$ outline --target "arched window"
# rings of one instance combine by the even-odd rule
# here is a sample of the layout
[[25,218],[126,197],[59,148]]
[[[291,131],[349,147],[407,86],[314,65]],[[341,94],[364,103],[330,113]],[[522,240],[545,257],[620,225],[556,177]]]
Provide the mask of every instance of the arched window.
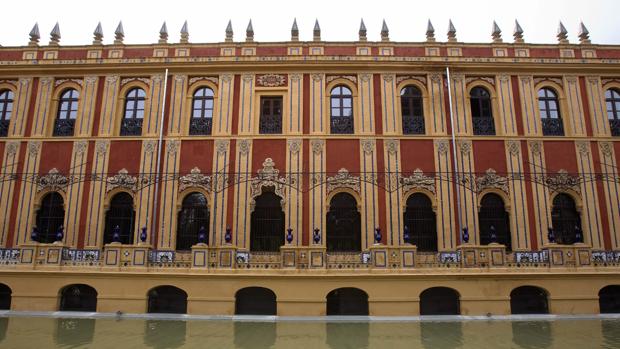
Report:
[[490,93],[484,87],[474,87],[470,92],[470,99],[472,122],[474,135],[495,135],[495,128],[492,111],[492,106]]
[[185,314],[187,311],[187,293],[181,289],[173,286],[159,286],[152,289],[148,292],[148,313],[162,313]]
[[327,251],[332,252],[352,252],[361,251],[361,217],[358,211],[356,199],[350,194],[343,192],[335,194],[330,202],[329,210],[327,213],[327,228],[326,237]]
[[498,194],[488,193],[481,200],[480,209],[478,215],[479,219],[480,239],[480,245],[487,245],[494,242],[505,245],[507,250],[511,250],[511,238],[509,220],[509,215],[505,208],[504,201]]
[[194,93],[192,103],[192,114],[190,122],[189,133],[191,135],[211,135],[214,105],[214,93],[212,89],[207,87],[198,88]]
[[75,284],[64,287],[60,292],[60,302],[59,311],[80,311],[95,312],[97,303],[97,292],[93,287],[83,284]]
[[107,244],[115,241],[115,236],[117,233],[118,237],[117,240],[123,244],[132,244],[135,226],[135,215],[133,199],[131,195],[125,192],[118,193],[111,199],[108,211],[106,213],[106,220],[104,236],[104,243]]
[[453,289],[445,287],[433,287],[423,291],[420,295],[420,315],[460,315],[460,297],[457,291]]
[[563,124],[560,111],[558,98],[556,92],[549,88],[543,88],[538,91],[538,96],[539,110],[542,123],[543,135],[548,136],[564,136],[564,131]]
[[4,284],[0,283],[0,310],[10,310],[12,294],[12,291],[10,287]]
[[8,131],[10,123],[11,116],[13,108],[14,95],[11,90],[2,90],[0,93],[0,137],[5,137],[8,135]]
[[601,289],[598,294],[599,298],[600,313],[620,313],[620,285],[610,285]]
[[133,88],[126,93],[124,109],[120,132],[120,136],[140,136],[142,133],[142,127],[144,115],[146,94],[144,90],[140,88]]
[[267,191],[255,198],[255,205],[254,210],[251,214],[250,251],[279,252],[281,247],[284,243],[285,222],[284,215],[281,204],[281,197],[270,191]]
[[605,94],[605,99],[606,103],[607,111],[612,136],[620,136],[620,92],[615,89],[608,89]]
[[548,314],[549,312],[548,308],[547,293],[544,289],[532,286],[521,286],[513,290],[510,295],[511,314]]
[[409,231],[410,241],[404,241],[413,244],[417,246],[417,250],[423,252],[433,252],[437,250],[436,216],[430,199],[425,195],[421,193],[414,193],[407,198],[406,209],[404,215],[404,224]]
[[368,295],[362,290],[355,288],[340,288],[332,291],[326,296],[326,315],[353,315],[368,316],[369,314]]
[[236,292],[235,297],[235,315],[277,315],[277,302],[276,295],[272,290],[261,287],[247,287]]
[[330,94],[331,122],[330,122],[332,134],[350,134],[354,133],[353,104],[353,99],[351,90],[347,87],[343,85],[340,85],[333,88]]
[[75,122],[77,114],[79,95],[78,91],[74,89],[66,89],[61,95],[58,104],[57,116],[55,120],[53,132],[53,136],[73,136],[74,132]]
[[56,192],[50,192],[44,196],[41,202],[41,205],[36,215],[36,223],[39,233],[39,237],[38,241],[42,243],[51,243],[56,241],[56,235],[64,223],[64,201],[61,195]]
[[401,103],[402,123],[403,134],[424,134],[425,130],[423,104],[422,92],[416,86],[410,85],[405,87],[401,91],[401,95],[400,99]]
[[556,195],[553,201],[552,216],[553,231],[555,236],[555,241],[560,244],[572,244],[576,242],[582,242],[583,236],[577,236],[582,234],[579,214],[577,211],[575,202],[571,196],[565,193],[561,193]]
[[202,193],[194,192],[186,196],[183,200],[181,210],[178,215],[178,225],[176,241],[176,250],[190,250],[192,245],[198,243],[198,236],[201,231],[205,234],[205,242],[208,242],[209,230],[209,211],[206,198]]

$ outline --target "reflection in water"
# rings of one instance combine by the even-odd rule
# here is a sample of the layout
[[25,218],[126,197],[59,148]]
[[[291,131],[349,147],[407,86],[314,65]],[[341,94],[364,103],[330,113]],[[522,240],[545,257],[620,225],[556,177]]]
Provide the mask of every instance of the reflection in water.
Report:
[[516,321],[512,323],[512,332],[513,342],[523,348],[528,349],[538,349],[549,348],[553,341],[551,328],[552,322],[548,321]]
[[69,347],[76,347],[92,343],[95,330],[95,319],[84,319],[60,318],[55,320],[56,322],[56,331],[55,340],[58,345]]
[[620,320],[607,320],[602,322],[602,328],[603,343],[605,344],[605,348],[618,348],[620,345]]
[[277,335],[276,330],[277,323],[273,322],[234,322],[234,341],[235,347],[241,349],[270,348],[275,344]]
[[0,318],[0,343],[5,339],[7,332],[9,322],[9,318]]
[[343,323],[339,322],[331,323],[326,323],[326,342],[329,347],[333,349],[342,348],[368,348],[369,344],[369,328],[370,326],[368,322],[352,323]]
[[145,324],[144,339],[144,344],[150,347],[158,349],[178,348],[185,343],[186,333],[186,321],[155,320],[147,320]]
[[457,348],[463,346],[463,339],[462,322],[420,322],[421,334],[421,340],[423,347],[428,349],[443,348]]

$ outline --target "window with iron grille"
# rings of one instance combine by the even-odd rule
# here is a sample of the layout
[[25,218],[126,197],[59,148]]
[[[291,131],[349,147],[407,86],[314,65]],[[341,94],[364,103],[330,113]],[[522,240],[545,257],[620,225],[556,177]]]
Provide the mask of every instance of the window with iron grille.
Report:
[[551,88],[543,88],[538,91],[538,99],[539,109],[542,125],[543,135],[548,136],[564,136],[564,130],[561,116],[557,94]]
[[110,243],[114,241],[113,237],[115,230],[118,230],[120,241],[123,244],[132,244],[135,225],[135,215],[133,199],[131,195],[125,192],[122,192],[117,194],[111,199],[108,211],[106,213],[106,221],[104,235],[104,243]]
[[331,134],[354,134],[353,105],[353,99],[351,90],[348,87],[341,85],[332,88],[330,95],[330,110],[331,108],[330,118]]
[[41,201],[41,205],[36,216],[36,223],[39,233],[39,242],[44,243],[53,243],[56,239],[56,235],[59,229],[64,223],[64,217],[65,213],[64,206],[64,201],[61,195],[56,192],[52,192],[45,195]]
[[74,89],[68,89],[63,92],[59,100],[57,114],[54,125],[53,136],[73,136],[74,132],[75,122],[77,114],[79,95],[78,91]]
[[192,245],[198,243],[198,236],[201,229],[204,231],[206,243],[208,243],[209,229],[209,211],[206,197],[201,193],[195,192],[187,195],[183,200],[181,210],[178,215],[178,225],[176,241],[176,250],[190,250]]
[[212,125],[214,105],[214,94],[213,90],[207,87],[203,87],[196,90],[193,96],[192,105],[192,113],[190,121],[189,134],[192,135],[210,135],[212,130]]
[[615,89],[608,89],[605,94],[606,105],[607,109],[607,113],[611,132],[612,136],[620,136],[620,92]]
[[259,123],[259,134],[282,134],[282,97],[261,97],[261,107]]
[[142,127],[144,116],[146,94],[144,90],[140,88],[134,88],[127,92],[126,96],[122,121],[120,131],[120,136],[140,136],[142,133]]
[[0,93],[0,137],[7,137],[8,133],[12,111],[13,107],[14,95],[11,90],[2,90]]
[[577,232],[581,232],[580,218],[576,208],[575,202],[569,194],[561,193],[556,195],[553,201],[552,216],[553,231],[555,236],[555,241],[560,244],[572,244],[577,242]]
[[492,112],[491,95],[484,87],[475,87],[470,92],[470,98],[471,112],[474,135],[495,135],[495,127]]
[[284,243],[285,224],[284,215],[281,204],[281,197],[270,191],[265,191],[255,199],[255,205],[254,210],[251,215],[250,240],[250,250],[260,252],[279,252],[281,247]]
[[412,85],[404,87],[401,91],[401,95],[400,99],[401,103],[402,123],[403,134],[425,134],[425,128],[423,110],[423,100],[421,91],[416,87]]
[[492,242],[494,242],[505,245],[507,250],[511,251],[511,238],[509,220],[509,215],[505,207],[503,199],[497,194],[490,193],[483,196],[478,215],[479,219],[480,239],[480,245],[487,245]]
[[329,209],[327,213],[327,226],[326,237],[327,251],[332,252],[357,252],[361,251],[361,217],[357,207],[357,201],[353,196],[347,193],[342,192],[337,194],[331,199]]
[[404,225],[409,229],[410,241],[406,241],[417,246],[418,251],[425,252],[433,252],[437,251],[437,243],[436,216],[429,197],[421,193],[415,193],[410,195],[406,202],[406,209],[404,215]]

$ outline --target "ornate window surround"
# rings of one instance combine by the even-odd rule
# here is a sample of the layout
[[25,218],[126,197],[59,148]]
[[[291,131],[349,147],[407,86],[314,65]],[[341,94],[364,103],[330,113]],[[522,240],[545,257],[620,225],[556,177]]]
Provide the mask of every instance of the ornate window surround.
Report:
[[124,117],[126,97],[128,92],[132,89],[136,88],[140,88],[144,90],[145,94],[145,100],[143,124],[147,122],[146,121],[150,116],[151,100],[150,89],[150,85],[148,85],[143,81],[141,81],[146,79],[136,79],[129,82],[122,86],[119,90],[114,123],[114,131],[113,135],[120,135],[121,124]]
[[560,118],[562,120],[564,133],[564,137],[572,135],[571,122],[568,118],[573,117],[568,113],[569,109],[563,86],[554,81],[545,79],[535,84],[533,92],[535,99],[535,108],[536,122],[538,122],[541,136],[543,135],[543,129],[542,120],[538,104],[538,94],[541,89],[548,88],[554,91],[557,95]]
[[[353,135],[360,133],[361,128],[359,94],[358,89],[358,85],[354,83],[350,80],[344,77],[337,77],[325,84],[325,88],[323,104],[323,118],[324,132],[329,135],[336,136],[351,137],[352,134],[335,134],[331,133],[330,124],[331,126],[331,92],[337,85],[343,85],[351,90],[352,98],[353,122]],[[359,82],[359,79],[355,79]]]
[[[403,136],[408,137],[422,136],[430,134],[430,126],[432,121],[430,117],[431,106],[426,85],[422,84],[419,80],[408,78],[397,82],[396,88],[394,92],[397,98],[397,102],[394,107],[395,108],[394,112],[396,115],[396,133]],[[402,90],[406,87],[412,85],[419,89],[422,95],[422,104],[425,129],[425,133],[421,135],[409,134],[404,134],[402,126],[402,107],[400,98]]]
[[486,81],[479,78],[477,78],[467,83],[466,94],[464,97],[466,105],[465,110],[465,116],[467,119],[467,124],[469,127],[468,133],[475,137],[473,126],[473,117],[471,113],[471,91],[475,88],[480,87],[486,89],[490,96],[492,117],[495,129],[495,136],[498,136],[502,134],[501,122],[499,117],[498,98],[495,86]]
[[[280,87],[275,87],[267,88],[263,87],[254,91],[254,101],[251,128],[250,132],[254,135],[259,135],[262,137],[280,137],[287,134],[290,127],[290,123],[289,121],[290,115],[289,92],[287,86],[282,86]],[[261,101],[262,97],[282,97],[282,133],[278,134],[261,134],[259,129],[260,125],[261,107]]]
[[[190,122],[193,115],[193,100],[194,94],[198,89],[206,87],[211,89],[213,92],[213,114],[212,123],[216,120],[216,115],[219,115],[219,92],[218,85],[214,83],[211,79],[216,79],[211,77],[206,77],[195,81],[191,82],[194,78],[190,79],[184,103],[184,107],[185,113],[181,117],[182,119],[180,123],[181,127],[180,133],[183,135],[189,135]],[[212,124],[212,133],[213,135],[214,125]]]
[[[76,90],[78,94],[78,100],[76,120],[76,125],[77,126],[83,106],[83,101],[84,97],[82,93],[82,86],[76,82],[80,80],[70,79],[68,80],[57,80],[58,85],[54,87],[52,98],[49,103],[48,116],[45,121],[45,135],[52,136],[58,112],[58,108],[60,107],[60,99],[63,94],[70,89]],[[75,126],[74,133],[79,130]]]

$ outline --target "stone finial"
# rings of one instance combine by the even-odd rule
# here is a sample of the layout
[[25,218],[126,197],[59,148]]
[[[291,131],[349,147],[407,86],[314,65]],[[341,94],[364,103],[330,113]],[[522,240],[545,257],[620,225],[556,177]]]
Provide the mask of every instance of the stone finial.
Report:
[[567,44],[569,43],[568,38],[568,33],[565,27],[561,21],[559,23],[557,35],[558,40],[560,44]]
[[166,22],[164,21],[161,28],[160,29],[159,34],[159,38],[158,43],[161,44],[166,44],[168,39],[168,32]]
[[584,22],[580,22],[578,35],[580,42],[580,44],[591,44],[591,40],[589,38],[589,32],[588,30],[583,23]]
[[254,33],[252,24],[252,20],[250,18],[248,25],[246,29],[246,42],[253,42],[254,37]]
[[363,20],[363,18],[362,18],[360,23],[359,32],[359,41],[362,42],[366,42],[367,40],[367,30]]
[[49,45],[51,46],[55,46],[59,45],[60,40],[61,36],[58,22],[57,21],[51,32],[50,33],[50,40]]
[[35,23],[29,34],[30,38],[29,46],[38,46],[38,43],[40,38],[40,34],[39,30],[38,23]]
[[318,19],[316,19],[313,31],[313,40],[316,41],[321,41],[321,30],[319,24]]
[[449,22],[448,33],[447,31],[448,42],[455,42],[457,41],[456,34],[456,30],[450,18]]
[[299,32],[296,20],[296,18],[294,18],[294,21],[292,25],[291,32],[291,41],[299,41]]
[[189,43],[189,40],[188,23],[186,19],[180,31],[180,43],[185,44]]
[[427,24],[426,36],[427,42],[435,42],[435,34],[434,36],[435,30],[429,18]]
[[95,29],[93,33],[94,36],[93,45],[100,45],[102,44],[103,36],[103,32],[101,22],[99,22]]
[[225,31],[226,35],[225,38],[225,42],[233,42],[233,34],[232,23],[230,19],[229,21]]
[[515,25],[513,33],[514,41],[516,43],[522,43],[524,42],[523,35],[523,30],[518,21],[515,18]]
[[124,35],[123,24],[122,26],[122,21],[119,21],[119,23],[115,31],[115,37],[114,44],[123,44]]
[[494,43],[499,43],[503,42],[501,35],[501,30],[496,22],[497,21],[493,21],[492,30],[492,38]]
[[389,41],[389,30],[385,20],[383,20],[381,32],[381,41],[385,41],[383,42]]

